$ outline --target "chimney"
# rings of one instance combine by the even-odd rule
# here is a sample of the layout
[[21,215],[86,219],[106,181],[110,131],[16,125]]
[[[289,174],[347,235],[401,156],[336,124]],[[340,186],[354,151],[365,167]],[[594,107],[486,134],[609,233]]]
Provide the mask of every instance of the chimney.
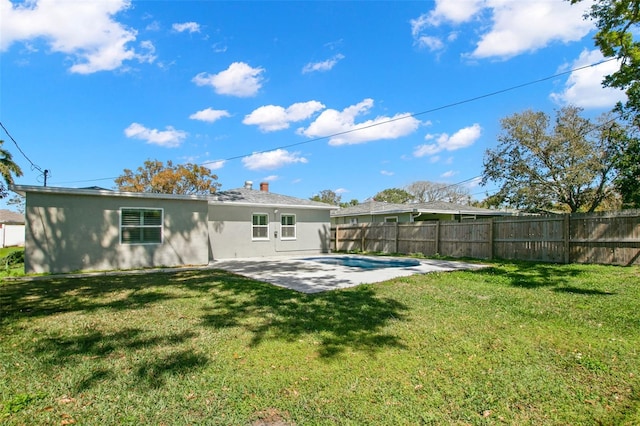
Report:
[[261,182],[260,185],[260,191],[267,192],[269,192],[269,183],[267,182]]
[[253,183],[252,181],[245,181],[244,186],[245,189],[253,189],[252,187]]

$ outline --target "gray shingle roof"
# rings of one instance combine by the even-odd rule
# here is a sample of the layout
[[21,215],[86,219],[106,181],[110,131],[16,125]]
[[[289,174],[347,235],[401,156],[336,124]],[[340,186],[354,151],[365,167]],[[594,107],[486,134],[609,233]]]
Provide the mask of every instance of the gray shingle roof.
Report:
[[328,204],[305,199],[298,198],[255,189],[239,188],[225,191],[220,191],[215,193],[210,196],[210,201],[214,202],[244,204],[278,206],[313,208],[326,209],[336,209],[339,207]]
[[25,218],[23,214],[4,209],[0,209],[0,223],[17,223],[21,224],[25,223]]
[[275,207],[282,206],[295,207],[311,209],[322,209],[329,210],[339,208],[332,205],[264,191],[243,188],[221,191],[208,195],[186,195],[124,192],[100,189],[47,187],[20,185],[15,185],[10,188],[17,193],[25,194],[29,192],[60,194],[80,194],[98,196],[162,199],[182,200],[180,199],[197,200],[212,203],[234,204],[243,205],[263,205]]
[[376,214],[401,213],[415,212],[426,213],[464,214],[487,215],[503,215],[508,213],[501,211],[457,204],[439,201],[424,203],[413,203],[403,204],[389,203],[374,201],[369,201],[357,205],[344,208],[332,212],[331,216],[354,216]]
[[374,201],[369,201],[353,206],[351,206],[337,210],[332,213],[333,216],[355,216],[360,215],[381,213],[398,212],[412,211],[407,204],[399,204]]

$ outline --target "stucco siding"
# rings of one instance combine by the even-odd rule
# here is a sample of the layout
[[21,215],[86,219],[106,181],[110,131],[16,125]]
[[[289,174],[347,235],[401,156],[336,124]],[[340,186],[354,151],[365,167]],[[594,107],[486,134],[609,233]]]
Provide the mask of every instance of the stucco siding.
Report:
[[[329,249],[330,229],[330,210],[250,206],[217,205],[211,204],[209,208],[209,231],[212,259],[218,259],[271,256],[326,253]],[[268,225],[267,238],[263,240],[252,239],[252,215],[254,214],[268,214]],[[296,234],[295,239],[282,239],[281,214],[295,215],[296,221]]]
[[[151,267],[207,264],[209,259],[207,231],[207,202],[198,200],[169,200],[82,195],[37,193],[33,192],[27,196],[25,234],[25,273],[59,273],[83,270],[103,270]],[[120,214],[121,208],[163,208],[163,241],[158,244],[120,244]]]

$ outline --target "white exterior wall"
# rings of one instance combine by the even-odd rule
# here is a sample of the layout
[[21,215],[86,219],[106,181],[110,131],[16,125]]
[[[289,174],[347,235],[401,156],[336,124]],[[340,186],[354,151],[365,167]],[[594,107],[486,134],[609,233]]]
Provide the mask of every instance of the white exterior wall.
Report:
[[[329,249],[330,235],[330,210],[278,207],[246,206],[211,204],[209,208],[209,233],[211,252],[214,259],[243,258],[327,253]],[[252,217],[254,213],[267,214],[269,219],[268,240],[253,240],[252,235]],[[281,214],[294,214],[296,218],[296,238],[292,240],[282,238],[281,225]]]
[[25,224],[2,224],[0,230],[0,247],[5,247],[24,246],[25,242]]

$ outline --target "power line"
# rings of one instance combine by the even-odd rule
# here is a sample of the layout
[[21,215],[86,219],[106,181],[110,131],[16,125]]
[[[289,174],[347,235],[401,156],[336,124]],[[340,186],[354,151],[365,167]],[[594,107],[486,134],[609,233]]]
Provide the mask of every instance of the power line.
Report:
[[409,114],[364,126],[359,127],[308,140],[259,151],[249,154],[239,155],[220,160],[205,161],[202,165],[214,163],[222,161],[229,161],[246,157],[255,154],[261,154],[274,151],[280,149],[290,148],[323,140],[383,125],[398,121],[423,115],[450,108],[501,94],[546,81],[574,72],[600,65],[616,59],[617,58],[610,58],[595,63],[583,66],[531,81],[507,88],[452,103],[416,113]]
[[50,170],[44,170],[39,166],[32,161],[21,148],[6,128],[0,121],[0,125],[6,134],[15,145],[18,150],[22,155],[30,164],[32,170],[37,170],[44,176],[45,180],[45,187],[46,185],[46,180],[49,175],[50,177]]
[[[536,84],[599,65],[615,60],[617,58],[609,58],[598,62],[571,69],[538,79],[488,93],[458,101],[415,113],[404,115],[364,126],[360,126],[355,128],[307,140],[280,146],[260,151],[255,151],[249,154],[244,154],[233,156],[223,159],[211,160],[200,163],[199,165],[204,166],[215,163],[235,160],[258,154],[262,154],[282,149],[290,148],[320,141],[344,135],[375,127],[410,118],[414,118],[423,115],[473,102],[502,94]],[[117,177],[109,177],[76,181],[62,182],[57,183],[71,183],[88,182],[114,179]],[[451,185],[454,186],[467,182],[465,181]],[[481,177],[477,176],[468,180],[472,180]]]

